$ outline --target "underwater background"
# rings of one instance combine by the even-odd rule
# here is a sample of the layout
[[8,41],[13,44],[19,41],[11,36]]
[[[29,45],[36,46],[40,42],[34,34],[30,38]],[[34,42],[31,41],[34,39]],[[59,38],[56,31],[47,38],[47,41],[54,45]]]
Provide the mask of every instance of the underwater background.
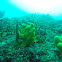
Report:
[[[21,5],[23,2],[21,3],[20,1],[24,1],[27,2],[28,0],[0,0],[0,62],[62,62],[62,13],[60,8],[59,12],[54,13],[54,14],[47,12],[43,13],[45,12],[42,13],[38,12],[30,12],[34,10],[28,11],[29,8],[25,9],[23,7],[25,6],[22,6],[22,8],[20,8],[12,3],[11,2],[13,1],[17,3],[17,1],[19,1],[20,3]],[[34,9],[35,11],[38,9]],[[58,10],[57,8],[56,11]],[[44,11],[46,11],[45,9]],[[32,3],[33,5],[33,2]]]

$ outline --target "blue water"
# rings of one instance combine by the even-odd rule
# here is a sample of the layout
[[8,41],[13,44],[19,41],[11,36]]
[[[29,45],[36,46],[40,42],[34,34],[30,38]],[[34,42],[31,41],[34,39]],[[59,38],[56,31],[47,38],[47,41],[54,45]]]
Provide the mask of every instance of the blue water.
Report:
[[20,9],[17,7],[9,3],[8,0],[0,0],[0,10],[4,12],[5,12],[4,18],[5,17],[17,17],[22,16],[28,14],[25,12],[21,9]]
[[[32,13],[27,13],[27,12],[21,9],[20,9],[14,5],[9,2],[9,0],[0,0],[0,10],[3,14],[4,12],[4,17],[10,17],[8,18],[14,17],[18,17],[23,16],[27,14],[31,14]],[[56,16],[52,15],[55,19],[60,20],[62,20],[62,14]],[[1,16],[1,13],[0,15]],[[1,18],[2,17],[0,17],[0,18]]]

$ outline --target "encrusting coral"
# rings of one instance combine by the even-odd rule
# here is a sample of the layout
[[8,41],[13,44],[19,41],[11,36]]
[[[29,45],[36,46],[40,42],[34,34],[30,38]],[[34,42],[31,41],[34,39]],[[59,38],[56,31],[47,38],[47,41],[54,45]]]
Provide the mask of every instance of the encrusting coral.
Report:
[[24,24],[22,24],[22,30],[19,26],[18,34],[19,32],[19,36],[23,41],[21,45],[22,46],[29,46],[35,42],[37,42],[38,41],[35,36],[35,31],[34,24],[32,22],[30,25]]

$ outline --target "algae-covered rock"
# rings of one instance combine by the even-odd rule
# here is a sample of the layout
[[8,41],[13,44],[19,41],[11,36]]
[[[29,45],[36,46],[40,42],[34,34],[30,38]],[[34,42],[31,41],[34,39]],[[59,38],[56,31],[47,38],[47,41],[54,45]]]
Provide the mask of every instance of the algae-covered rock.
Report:
[[35,29],[33,23],[29,24],[31,25],[23,24],[22,23],[22,28],[19,27],[19,28],[18,32],[20,37],[23,41],[21,45],[22,46],[28,46],[34,43],[35,42],[37,42],[37,40],[35,36]]

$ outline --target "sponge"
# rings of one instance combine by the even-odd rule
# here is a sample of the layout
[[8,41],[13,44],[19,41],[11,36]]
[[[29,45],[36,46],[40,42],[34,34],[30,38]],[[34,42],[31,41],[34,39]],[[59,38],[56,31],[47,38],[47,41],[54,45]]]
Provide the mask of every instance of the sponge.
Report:
[[18,34],[19,32],[19,36],[23,41],[21,45],[22,46],[29,46],[35,42],[37,42],[38,41],[35,36],[35,31],[34,24],[32,22],[30,25],[24,24],[22,24],[22,28],[19,27]]
[[54,40],[55,38],[55,44],[58,49],[59,49],[61,55],[62,57],[62,36],[55,36]]

